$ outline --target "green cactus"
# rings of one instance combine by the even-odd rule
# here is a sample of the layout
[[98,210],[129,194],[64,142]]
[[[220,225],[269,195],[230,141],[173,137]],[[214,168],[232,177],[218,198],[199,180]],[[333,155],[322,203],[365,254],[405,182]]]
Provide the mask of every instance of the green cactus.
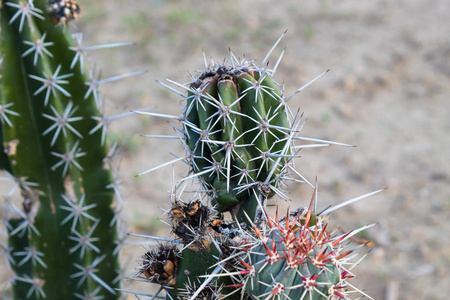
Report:
[[192,173],[202,178],[216,208],[220,211],[227,211],[241,202],[249,201],[252,197],[251,187],[258,185],[267,185],[267,191],[271,196],[275,193],[270,193],[270,186],[277,187],[284,167],[285,158],[291,158],[290,140],[286,138],[291,130],[290,124],[285,108],[280,100],[282,97],[278,87],[272,80],[269,74],[250,65],[245,64],[237,66],[215,66],[210,70],[206,70],[196,81],[191,84],[184,113],[186,120],[184,125],[186,134],[186,142],[192,154]]
[[344,251],[343,242],[358,231],[365,229],[370,226],[338,236],[333,236],[326,232],[327,223],[321,218],[314,218],[317,222],[313,222],[313,213],[309,210],[305,217],[298,213],[291,215],[288,209],[286,217],[280,221],[267,218],[264,226],[254,227],[254,233],[248,238],[253,240],[250,246],[246,245],[246,252],[240,265],[250,271],[248,277],[243,280],[245,292],[256,299],[262,298],[269,299],[317,299],[346,298],[347,279],[353,277],[348,269],[352,264],[347,258],[354,250]]
[[[341,207],[378,192],[368,194],[316,213],[317,197],[315,192],[308,208],[302,208],[292,213],[288,210],[285,218],[270,218],[266,211],[267,199],[275,195],[287,200],[284,190],[286,180],[308,182],[292,165],[296,152],[303,145],[295,145],[296,139],[319,143],[305,146],[310,147],[334,144],[343,144],[300,136],[299,132],[303,124],[301,117],[292,114],[287,102],[308,84],[286,97],[281,87],[272,79],[275,69],[268,69],[266,61],[279,39],[259,67],[253,61],[239,60],[231,53],[231,64],[214,64],[209,66],[187,85],[174,84],[188,92],[186,96],[167,85],[163,85],[183,96],[185,103],[183,114],[179,117],[156,113],[142,113],[147,115],[175,119],[181,123],[181,127],[174,127],[187,153],[171,162],[183,160],[190,165],[190,173],[179,182],[186,183],[190,178],[200,183],[196,195],[185,203],[180,200],[185,187],[182,183],[174,187],[172,206],[166,213],[176,239],[163,239],[167,243],[146,253],[142,258],[139,270],[142,279],[162,285],[157,294],[165,290],[168,299],[192,300],[197,299],[348,299],[351,287],[346,280],[354,276],[350,273],[354,248],[349,250],[342,244],[355,234],[371,225],[340,235],[328,233],[325,215]],[[213,207],[204,206],[200,200],[205,194]],[[224,220],[223,212],[230,212],[233,219],[229,221]],[[170,163],[166,163],[142,173],[153,171]],[[156,237],[147,237],[153,239],[162,240]],[[168,136],[150,136],[160,138]]]
[[[247,215],[252,221],[256,216],[256,209],[259,201],[263,204],[275,194],[287,201],[288,197],[283,192],[285,185],[284,181],[291,171],[300,174],[292,168],[292,160],[297,157],[297,149],[293,142],[296,139],[303,139],[297,134],[303,123],[301,116],[292,114],[286,102],[300,90],[287,97],[283,96],[283,88],[272,79],[276,69],[268,69],[265,65],[269,55],[280,41],[281,36],[259,67],[253,61],[239,60],[231,53],[231,63],[206,65],[206,69],[187,86],[171,82],[187,91],[186,96],[177,91],[186,100],[182,115],[178,117],[155,113],[142,113],[148,115],[176,119],[182,123],[182,128],[177,128],[183,135],[181,139],[187,154],[173,161],[185,160],[190,166],[190,174],[181,180],[198,179],[202,186],[201,190],[206,191],[215,209],[221,212],[230,211],[233,217],[242,222],[248,222]],[[328,144],[333,142],[310,139]],[[155,170],[160,167],[156,167],[140,174]],[[301,174],[298,180],[303,181]]]
[[[312,210],[317,204],[317,197],[313,197],[308,208],[301,208],[293,212],[287,210],[285,217],[279,219],[277,211],[275,218],[270,218],[264,208],[261,222],[246,228],[233,221],[224,221],[221,214],[195,200],[182,205],[178,202],[174,203],[169,213],[174,233],[182,240],[166,240],[168,243],[148,252],[141,258],[140,273],[150,282],[160,284],[161,289],[165,289],[169,299],[191,300],[196,299],[331,299],[348,299],[352,293],[365,294],[348,284],[348,280],[354,277],[352,272],[354,253],[360,246],[350,249],[346,246],[350,238],[361,231],[370,228],[373,224],[338,235],[327,231],[328,224],[326,215],[337,209],[381,191],[380,190],[350,200],[317,213]],[[195,215],[203,217],[203,222],[191,222]],[[186,227],[186,231],[178,230],[182,226]]]
[[7,200],[6,206],[16,217],[9,216],[9,246],[12,268],[15,273],[14,290],[16,299],[72,299],[86,295],[95,295],[104,299],[116,299],[119,269],[117,251],[118,243],[116,225],[117,216],[113,207],[113,177],[110,169],[105,163],[107,153],[102,126],[96,82],[85,77],[76,42],[65,24],[78,15],[79,8],[74,1],[50,1],[33,1],[1,0],[1,55],[3,59],[1,67],[0,114],[2,127],[0,165],[20,189],[23,201],[21,209]]

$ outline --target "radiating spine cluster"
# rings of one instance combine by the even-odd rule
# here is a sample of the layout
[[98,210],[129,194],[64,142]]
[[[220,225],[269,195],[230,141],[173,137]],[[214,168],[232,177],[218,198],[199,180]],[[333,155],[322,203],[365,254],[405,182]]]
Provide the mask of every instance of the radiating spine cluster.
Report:
[[[0,6],[1,16],[1,60],[0,117],[1,123],[0,168],[4,170],[1,181],[10,181],[11,190],[5,194],[0,207],[1,235],[8,235],[8,244],[0,242],[0,254],[7,259],[15,299],[85,299],[89,296],[105,299],[116,299],[118,295],[117,291],[119,275],[118,254],[120,247],[117,230],[118,214],[122,207],[120,192],[112,173],[117,168],[112,159],[116,156],[117,146],[108,152],[105,143],[105,135],[108,122],[117,117],[104,117],[100,111],[104,105],[98,90],[99,84],[137,74],[128,74],[102,80],[91,77],[90,82],[83,73],[84,51],[126,45],[130,43],[120,43],[87,47],[81,45],[82,37],[80,33],[72,35],[65,25],[78,14],[79,8],[75,1],[2,1]],[[120,196],[113,203],[113,194]]]

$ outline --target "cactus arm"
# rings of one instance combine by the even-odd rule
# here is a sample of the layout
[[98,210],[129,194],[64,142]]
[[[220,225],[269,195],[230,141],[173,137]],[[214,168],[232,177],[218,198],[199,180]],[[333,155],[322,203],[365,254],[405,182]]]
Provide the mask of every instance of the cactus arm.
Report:
[[[79,66],[69,69],[74,52],[69,49],[74,43],[68,30],[55,25],[53,20],[44,13],[46,20],[31,21],[32,31],[26,22],[21,30],[17,21],[8,24],[16,10],[2,1],[1,15],[2,31],[1,51],[5,57],[2,68],[2,98],[3,104],[13,101],[15,111],[20,114],[20,118],[14,118],[13,126],[3,126],[3,137],[5,144],[17,140],[17,150],[9,153],[9,160],[13,162],[11,171],[15,178],[24,178],[39,185],[35,190],[22,185],[24,195],[35,200],[32,209],[36,211],[33,224],[40,235],[30,232],[30,244],[44,254],[43,260],[47,267],[34,263],[31,276],[44,281],[43,290],[48,299],[72,299],[75,293],[82,294],[86,291],[91,291],[101,284],[105,288],[100,291],[104,299],[116,299],[113,281],[117,275],[118,265],[117,257],[114,253],[117,235],[114,226],[109,225],[115,214],[111,207],[114,191],[106,187],[113,181],[110,172],[103,167],[103,158],[107,155],[106,147],[101,142],[101,132],[89,133],[97,122],[90,117],[99,115],[93,96],[86,97],[86,79]],[[43,116],[54,116],[55,111],[62,115],[64,110],[73,104],[74,117],[84,121],[72,123],[75,131],[66,129],[67,134],[60,133],[55,139],[55,130],[45,133],[56,121]],[[44,31],[47,35],[47,41],[53,41],[51,49],[52,57],[42,56],[35,63],[31,55],[21,57],[27,48],[22,41],[34,41],[41,37]],[[69,82],[63,86],[64,92],[56,91],[55,96],[51,91],[47,97],[45,88],[41,93],[37,92],[43,84],[34,78],[43,78],[44,74],[51,74],[58,69],[60,74],[74,74],[63,78]],[[101,249],[101,253],[96,253],[89,248],[83,255],[73,249],[78,243],[69,237],[75,237],[75,231],[83,237],[93,225],[95,220],[97,227],[94,232],[97,246]],[[81,216],[78,225],[67,219],[70,212],[62,207],[69,207],[62,194],[75,203],[85,195],[85,207],[92,206],[88,213],[92,220]],[[65,172],[63,166],[55,167],[62,160],[54,154],[62,154],[76,145],[87,154],[76,159],[81,168],[71,165]],[[81,272],[94,263],[96,270],[83,279]],[[34,1],[35,7],[46,11],[47,1]],[[21,236],[19,231],[10,236],[10,242],[13,246]],[[30,284],[18,281],[21,289],[30,290]],[[22,271],[16,268],[19,277]],[[7,3],[19,3],[13,1]]]
[[[74,292],[74,287],[70,287],[63,283],[63,278],[68,278],[73,270],[72,259],[63,258],[59,253],[69,251],[69,244],[61,243],[70,233],[70,226],[60,226],[55,209],[58,205],[58,199],[63,192],[63,182],[60,175],[52,174],[47,165],[51,164],[52,159],[50,154],[49,143],[44,142],[42,138],[42,124],[36,121],[42,117],[43,105],[39,105],[39,101],[32,94],[34,84],[28,76],[27,65],[28,58],[22,59],[21,55],[24,51],[21,39],[30,40],[31,36],[27,27],[24,27],[22,36],[16,34],[17,30],[16,26],[9,26],[8,21],[11,17],[8,6],[4,5],[2,9],[2,51],[5,57],[3,69],[3,99],[14,99],[16,111],[20,113],[22,121],[9,128],[4,128],[5,141],[19,140],[16,152],[10,154],[10,160],[15,162],[13,166],[13,173],[15,177],[27,177],[29,181],[38,183],[43,194],[39,196],[35,194],[31,197],[39,198],[39,211],[35,221],[35,226],[38,230],[41,237],[53,237],[45,241],[38,237],[34,240],[35,245],[40,252],[45,248],[46,254],[45,260],[49,270],[44,270],[37,264],[35,272],[43,272],[47,297],[57,296],[68,297]],[[11,245],[17,244],[17,239],[21,239],[20,234],[10,236]],[[19,281],[20,289],[27,291],[30,285]],[[22,272],[19,268],[15,272]],[[39,193],[36,190],[30,193]],[[63,220],[60,214],[59,219]]]
[[47,32],[48,39],[54,41],[54,48],[58,50],[52,52],[54,57],[52,65],[61,64],[63,74],[71,73],[75,74],[70,79],[70,85],[67,86],[67,90],[70,94],[75,105],[78,106],[77,115],[85,116],[82,122],[79,123],[77,129],[83,138],[79,140],[79,148],[85,151],[86,155],[79,158],[79,163],[83,166],[83,170],[75,177],[86,196],[86,204],[97,204],[90,212],[96,216],[102,216],[96,229],[95,236],[100,239],[97,243],[103,245],[102,254],[106,254],[105,259],[98,265],[99,273],[103,274],[102,279],[107,282],[111,283],[118,274],[112,270],[118,270],[117,256],[113,254],[116,245],[117,235],[114,226],[110,226],[110,222],[114,217],[114,212],[111,208],[114,193],[112,189],[105,188],[112,182],[112,176],[110,171],[104,168],[103,161],[107,154],[107,147],[101,143],[101,131],[97,131],[91,135],[90,131],[98,124],[92,117],[100,115],[92,93],[86,99],[86,78],[82,73],[80,64],[77,64],[72,70],[70,67],[73,55],[72,51],[68,50],[70,46],[74,46],[74,42],[68,30],[62,30],[50,22],[43,22],[38,22],[38,26],[42,31]]

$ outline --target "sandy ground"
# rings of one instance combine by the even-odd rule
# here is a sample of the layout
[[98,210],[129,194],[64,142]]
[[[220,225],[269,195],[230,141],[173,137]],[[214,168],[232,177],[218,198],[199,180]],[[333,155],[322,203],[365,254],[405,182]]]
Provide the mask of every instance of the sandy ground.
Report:
[[[77,29],[84,33],[84,45],[110,42],[133,41],[135,46],[89,53],[89,60],[102,70],[103,77],[144,69],[147,73],[135,78],[101,86],[102,93],[118,107],[107,109],[110,115],[132,109],[153,106],[154,111],[180,115],[179,97],[155,82],[167,78],[180,82],[188,82],[188,73],[203,68],[202,51],[219,61],[228,56],[229,46],[235,54],[260,61],[276,39],[288,28],[286,35],[273,55],[272,63],[286,46],[286,52],[276,76],[277,82],[285,82],[287,95],[325,70],[332,70],[293,99],[290,107],[303,111],[308,119],[302,135],[353,144],[358,148],[334,147],[304,150],[295,165],[311,181],[318,177],[320,206],[325,207],[387,186],[386,191],[334,213],[331,222],[333,226],[348,229],[377,222],[365,235],[376,244],[354,272],[359,276],[352,282],[375,299],[448,299],[450,268],[450,173],[450,118],[450,36],[450,6],[447,0],[371,1],[346,0],[340,1],[281,1],[275,6],[272,1],[184,1],[100,0],[96,1],[80,1],[84,11]],[[172,134],[166,120],[134,116],[112,122],[110,138],[114,140],[131,138],[127,144],[127,152],[123,155],[120,170],[123,190],[127,203],[124,214],[127,231],[165,236],[168,228],[157,220],[161,213],[156,207],[167,208],[173,168],[168,167],[140,177],[136,174],[173,158],[169,151],[182,156],[183,150],[177,142],[142,138],[138,134]],[[292,207],[306,206],[313,191],[306,185],[290,185],[292,203],[278,203]],[[123,259],[133,261],[144,251],[137,239],[129,239],[129,245],[124,248]],[[179,163],[174,170],[175,178],[180,179],[187,170]],[[150,291],[149,285],[133,286],[126,282],[125,288]],[[132,263],[129,272],[137,265]]]

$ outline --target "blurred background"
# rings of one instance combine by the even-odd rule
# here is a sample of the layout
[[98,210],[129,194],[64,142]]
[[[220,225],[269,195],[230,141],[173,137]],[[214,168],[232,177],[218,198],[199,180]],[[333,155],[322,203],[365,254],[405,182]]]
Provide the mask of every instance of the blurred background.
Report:
[[[217,62],[229,57],[228,47],[237,56],[260,62],[279,36],[287,29],[287,33],[272,55],[272,66],[285,47],[286,52],[274,79],[285,84],[287,95],[329,68],[328,73],[295,97],[290,104],[294,112],[298,108],[308,120],[302,131],[303,136],[332,140],[358,146],[354,148],[336,146],[302,150],[296,164],[298,170],[312,183],[317,175],[319,190],[319,209],[382,188],[389,188],[383,192],[331,214],[331,226],[348,230],[371,223],[378,223],[364,234],[364,238],[373,241],[374,247],[362,249],[361,254],[369,253],[355,270],[358,277],[351,282],[375,299],[449,299],[450,291],[450,75],[450,6],[447,0],[370,1],[342,0],[269,1],[265,0],[229,1],[80,0],[82,11],[76,30],[83,32],[83,46],[130,41],[136,45],[121,48],[90,51],[86,56],[91,68],[95,65],[103,78],[139,70],[147,70],[144,75],[100,86],[101,93],[116,106],[106,107],[108,115],[151,106],[152,111],[180,115],[180,97],[157,83],[167,78],[182,83],[189,81],[189,75],[204,69],[202,51]],[[168,237],[171,229],[158,220],[162,212],[158,207],[168,208],[172,177],[179,179],[188,171],[181,163],[138,177],[134,175],[174,158],[169,152],[182,156],[183,150],[177,141],[143,138],[141,134],[173,134],[167,120],[145,116],[132,116],[111,122],[108,142],[124,142],[126,151],[122,157],[120,168],[121,188],[126,205],[123,215],[128,232]],[[132,275],[137,265],[135,261],[146,251],[141,239],[129,237],[123,250],[123,261],[130,263],[126,275]],[[289,187],[291,202],[279,200],[277,204],[294,208],[307,205],[313,192],[306,184],[294,184]],[[123,288],[149,292],[155,287],[128,281]]]

